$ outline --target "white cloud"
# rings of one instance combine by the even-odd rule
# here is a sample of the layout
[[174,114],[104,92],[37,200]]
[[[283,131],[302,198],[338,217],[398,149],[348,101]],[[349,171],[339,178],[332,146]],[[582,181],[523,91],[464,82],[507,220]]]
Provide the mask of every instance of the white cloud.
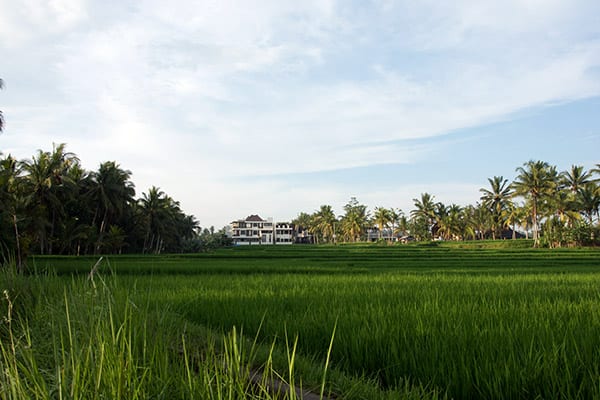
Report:
[[[65,0],[45,2],[0,2],[0,51],[9,55],[4,77],[9,88],[1,93],[8,128],[0,140],[12,142],[2,147],[26,152],[27,148],[48,148],[52,142],[67,142],[90,169],[105,160],[116,160],[133,172],[140,192],[151,184],[176,187],[189,204],[198,201],[198,209],[223,203],[204,203],[185,194],[193,189],[178,179],[189,174],[225,199],[234,191],[213,179],[339,169],[390,163],[417,163],[427,158],[437,146],[417,139],[432,138],[456,130],[502,120],[523,109],[600,95],[600,7],[595,1],[485,1],[435,2],[379,1],[358,10],[344,1],[213,1],[168,3],[156,0],[112,4]],[[246,189],[259,202],[261,192],[285,201],[273,194],[280,186]],[[315,196],[334,196],[345,188],[308,190]],[[17,92],[11,82],[19,82]]]
[[88,17],[85,0],[22,0],[18,1],[4,0],[0,2],[0,47],[12,48],[25,45],[36,40],[43,39],[48,35],[54,35],[66,32],[85,21]]

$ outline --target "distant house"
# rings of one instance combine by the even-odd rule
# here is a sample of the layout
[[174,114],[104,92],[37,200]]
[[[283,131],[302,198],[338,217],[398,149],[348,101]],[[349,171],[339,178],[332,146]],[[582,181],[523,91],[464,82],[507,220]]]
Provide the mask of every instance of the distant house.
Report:
[[294,241],[294,228],[291,223],[283,222],[278,222],[274,223],[272,219],[265,220],[257,215],[251,215],[244,219],[231,222],[231,238],[234,245],[277,245],[292,244]]
[[294,239],[296,244],[314,244],[314,235],[306,228],[302,226],[296,225],[294,228]]
[[366,229],[366,235],[367,241],[371,242],[375,242],[381,239],[386,241],[393,242],[398,241],[401,236],[401,233],[396,233],[390,228],[385,228],[380,232],[379,228],[375,226],[376,227],[371,227]]

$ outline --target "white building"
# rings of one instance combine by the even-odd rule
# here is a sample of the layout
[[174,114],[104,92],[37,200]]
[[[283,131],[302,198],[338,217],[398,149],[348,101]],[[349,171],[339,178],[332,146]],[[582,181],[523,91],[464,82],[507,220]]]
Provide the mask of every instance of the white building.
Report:
[[280,222],[274,223],[272,219],[264,220],[259,215],[250,215],[245,219],[231,222],[231,236],[234,245],[238,245],[283,244],[292,244],[294,241],[294,229],[292,224],[285,222]]

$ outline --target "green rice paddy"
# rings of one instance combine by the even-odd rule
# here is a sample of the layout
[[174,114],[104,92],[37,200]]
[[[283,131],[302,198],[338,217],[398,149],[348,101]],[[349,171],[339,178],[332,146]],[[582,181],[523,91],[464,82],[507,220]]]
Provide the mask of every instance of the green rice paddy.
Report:
[[[98,278],[111,281],[111,298],[126,298],[128,302],[152,311],[153,331],[166,331],[162,340],[176,341],[193,326],[202,335],[230,335],[234,330],[257,344],[249,363],[259,367],[272,357],[273,368],[284,376],[291,369],[289,354],[295,340],[298,360],[294,379],[318,389],[324,374],[323,367],[328,360],[326,389],[341,398],[537,398],[600,398],[600,252],[596,249],[530,249],[528,243],[504,248],[503,242],[473,243],[469,245],[443,244],[397,246],[263,247],[225,249],[211,254],[167,256],[112,256],[101,263]],[[60,303],[69,292],[90,284],[84,279],[97,258],[38,257],[29,261],[39,275],[24,278],[46,285],[44,303]],[[40,294],[34,292],[15,298],[24,301],[22,314],[34,318],[27,308],[40,309]],[[178,397],[193,398],[192,393],[177,389]],[[34,337],[39,328],[30,323]],[[237,398],[250,396],[242,390]],[[71,308],[85,305],[74,301]],[[92,306],[101,311],[102,304]]]

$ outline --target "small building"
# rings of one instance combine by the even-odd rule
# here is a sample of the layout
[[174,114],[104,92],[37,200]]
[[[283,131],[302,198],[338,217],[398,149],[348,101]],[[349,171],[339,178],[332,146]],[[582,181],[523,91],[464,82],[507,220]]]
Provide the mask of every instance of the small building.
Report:
[[272,218],[265,220],[257,215],[251,215],[244,219],[231,222],[231,238],[234,245],[273,245],[294,244],[294,228],[293,224],[286,222],[273,222]]
[[376,227],[371,227],[366,229],[366,235],[367,241],[371,242],[375,242],[379,240],[383,240],[387,241],[392,242],[398,241],[401,236],[401,233],[395,233],[393,229],[389,228],[385,228],[380,232],[379,228],[375,226]]

